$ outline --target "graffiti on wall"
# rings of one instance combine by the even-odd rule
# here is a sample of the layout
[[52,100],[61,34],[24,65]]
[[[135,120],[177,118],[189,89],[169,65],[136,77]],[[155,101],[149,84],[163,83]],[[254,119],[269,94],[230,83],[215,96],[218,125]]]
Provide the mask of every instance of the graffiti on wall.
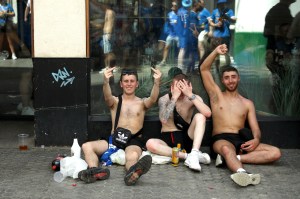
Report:
[[71,77],[72,71],[68,72],[68,71],[64,66],[63,69],[59,69],[57,73],[53,72],[52,73],[53,79],[54,77],[55,82],[52,83],[60,83],[61,81],[60,87],[63,87],[69,85],[67,84],[72,84],[75,78],[76,77],[72,76]]

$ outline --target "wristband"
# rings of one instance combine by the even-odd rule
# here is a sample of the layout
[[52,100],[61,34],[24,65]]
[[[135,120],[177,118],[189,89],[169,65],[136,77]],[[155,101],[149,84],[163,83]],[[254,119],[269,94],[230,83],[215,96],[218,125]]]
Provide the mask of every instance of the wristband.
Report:
[[194,93],[192,96],[188,98],[191,102],[193,100],[197,97],[196,96]]

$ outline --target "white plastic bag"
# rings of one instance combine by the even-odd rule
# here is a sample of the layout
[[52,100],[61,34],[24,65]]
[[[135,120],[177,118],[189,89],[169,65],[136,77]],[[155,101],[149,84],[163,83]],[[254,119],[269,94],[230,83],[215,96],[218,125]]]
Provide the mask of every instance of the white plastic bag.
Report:
[[110,155],[110,158],[112,162],[120,165],[125,165],[125,160],[126,162],[125,157],[125,151],[123,149],[119,149],[118,151]]
[[60,160],[60,171],[63,175],[64,176],[68,177],[73,177],[74,179],[78,178],[78,173],[83,170],[87,169],[88,166],[86,162],[82,159],[78,157],[73,156],[71,157],[68,156]]

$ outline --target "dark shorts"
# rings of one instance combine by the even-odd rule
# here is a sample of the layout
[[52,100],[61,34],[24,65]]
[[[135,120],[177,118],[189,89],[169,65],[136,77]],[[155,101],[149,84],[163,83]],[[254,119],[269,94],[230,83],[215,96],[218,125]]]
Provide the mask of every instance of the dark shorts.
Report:
[[[142,137],[136,137],[131,139],[127,145],[128,146],[134,145],[138,146],[144,151],[146,150],[146,146],[145,148],[146,143],[146,139],[141,136]],[[109,142],[109,136],[107,137],[103,137],[99,140],[103,140],[107,141],[108,144]]]
[[212,137],[212,147],[214,143],[219,140],[224,140],[228,141],[232,144],[233,144],[236,150],[237,155],[240,151],[240,148],[243,143],[245,142],[241,137],[239,134],[233,133],[221,133],[223,134],[219,134]]
[[168,146],[173,147],[177,147],[177,144],[180,143],[182,148],[186,150],[189,153],[191,151],[193,143],[193,140],[188,136],[187,132],[183,131],[176,131],[172,132],[162,132],[161,135],[161,140],[162,140],[167,143]]
[[[216,141],[221,140],[226,140],[233,144],[236,150],[237,155],[238,154],[241,152],[240,148],[243,143],[254,138],[251,130],[247,128],[243,128],[239,130],[238,134],[234,133],[223,133],[216,135],[212,137],[211,152],[212,159],[213,158],[215,158],[217,154],[215,153],[213,149],[213,145]],[[246,153],[244,150],[243,153]]]

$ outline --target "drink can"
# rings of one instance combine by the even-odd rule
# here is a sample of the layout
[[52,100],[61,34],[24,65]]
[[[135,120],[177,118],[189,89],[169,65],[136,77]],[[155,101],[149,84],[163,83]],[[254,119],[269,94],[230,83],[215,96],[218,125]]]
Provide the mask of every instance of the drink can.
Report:
[[174,166],[178,166],[179,161],[178,152],[179,154],[179,149],[177,147],[173,147],[175,148],[172,148],[172,165]]

